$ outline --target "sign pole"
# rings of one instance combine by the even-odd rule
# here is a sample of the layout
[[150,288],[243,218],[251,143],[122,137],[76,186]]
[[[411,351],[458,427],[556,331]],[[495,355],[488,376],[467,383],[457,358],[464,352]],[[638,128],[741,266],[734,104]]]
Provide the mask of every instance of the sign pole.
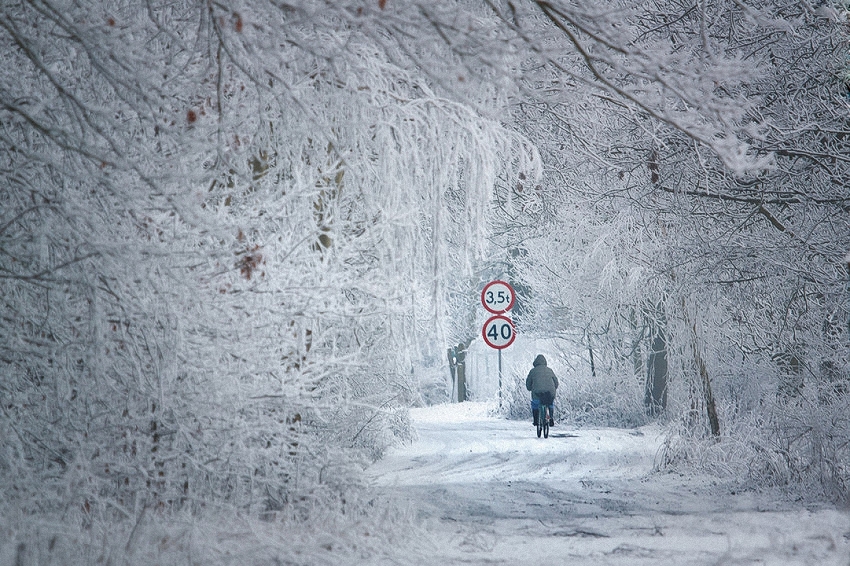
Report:
[[514,341],[516,334],[513,323],[510,318],[504,315],[514,307],[516,297],[513,287],[505,281],[496,280],[489,283],[484,287],[481,293],[481,302],[485,309],[493,315],[484,324],[481,334],[486,345],[498,350],[498,381],[499,409],[503,409],[502,349],[509,347]]
[[499,394],[499,408],[502,409],[502,349],[498,349],[498,372]]

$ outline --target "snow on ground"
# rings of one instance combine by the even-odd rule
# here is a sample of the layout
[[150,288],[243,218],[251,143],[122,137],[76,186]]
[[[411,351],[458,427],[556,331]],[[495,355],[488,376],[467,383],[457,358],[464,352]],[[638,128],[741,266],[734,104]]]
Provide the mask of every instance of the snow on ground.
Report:
[[638,429],[575,429],[556,425],[548,439],[538,439],[530,422],[514,422],[492,416],[493,407],[483,403],[464,403],[411,410],[411,415],[419,436],[417,442],[395,449],[368,470],[371,482],[398,506],[408,506],[421,526],[410,532],[418,540],[381,558],[389,563],[422,564],[527,564],[547,560],[546,564],[675,565],[705,564],[826,565],[850,565],[850,519],[846,512],[828,508],[807,508],[764,493],[737,493],[735,487],[712,478],[653,472],[654,460],[663,441],[661,429],[651,426]]

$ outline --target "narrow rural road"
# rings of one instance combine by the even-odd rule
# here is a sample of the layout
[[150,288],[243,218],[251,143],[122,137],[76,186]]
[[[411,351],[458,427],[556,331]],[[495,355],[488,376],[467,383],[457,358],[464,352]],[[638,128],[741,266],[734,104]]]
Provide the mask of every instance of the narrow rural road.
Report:
[[368,471],[372,481],[388,496],[416,514],[418,541],[398,551],[398,564],[530,564],[545,560],[545,564],[675,565],[708,564],[850,565],[850,518],[846,512],[828,508],[809,509],[767,494],[737,492],[733,486],[708,478],[653,472],[654,461],[663,441],[660,428],[575,430],[557,426],[548,440],[536,438],[531,424],[490,417],[485,404],[467,403],[412,410],[412,415],[418,434],[417,442],[395,449]]

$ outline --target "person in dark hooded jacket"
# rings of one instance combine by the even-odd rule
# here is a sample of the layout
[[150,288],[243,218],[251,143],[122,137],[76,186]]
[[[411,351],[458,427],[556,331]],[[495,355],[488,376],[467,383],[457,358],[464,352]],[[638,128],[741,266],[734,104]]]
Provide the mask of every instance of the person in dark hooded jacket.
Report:
[[554,373],[547,365],[545,357],[541,354],[538,354],[533,363],[533,367],[529,373],[526,380],[526,387],[531,393],[532,397],[531,406],[534,426],[538,424],[541,404],[550,406],[550,420],[549,425],[554,427],[554,420],[552,416],[554,412],[554,400],[557,389],[559,385],[558,379]]

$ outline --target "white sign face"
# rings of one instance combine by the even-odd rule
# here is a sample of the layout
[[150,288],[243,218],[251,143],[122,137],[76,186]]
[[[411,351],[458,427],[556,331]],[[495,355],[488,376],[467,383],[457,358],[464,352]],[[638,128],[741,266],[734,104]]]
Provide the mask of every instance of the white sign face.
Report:
[[512,344],[516,337],[516,333],[511,319],[502,315],[497,315],[488,319],[483,326],[482,333],[485,343],[492,348],[500,350],[506,348]]
[[482,291],[481,296],[481,300],[482,304],[486,310],[494,314],[501,314],[508,311],[514,306],[515,300],[515,295],[514,290],[509,283],[497,280],[487,284]]

